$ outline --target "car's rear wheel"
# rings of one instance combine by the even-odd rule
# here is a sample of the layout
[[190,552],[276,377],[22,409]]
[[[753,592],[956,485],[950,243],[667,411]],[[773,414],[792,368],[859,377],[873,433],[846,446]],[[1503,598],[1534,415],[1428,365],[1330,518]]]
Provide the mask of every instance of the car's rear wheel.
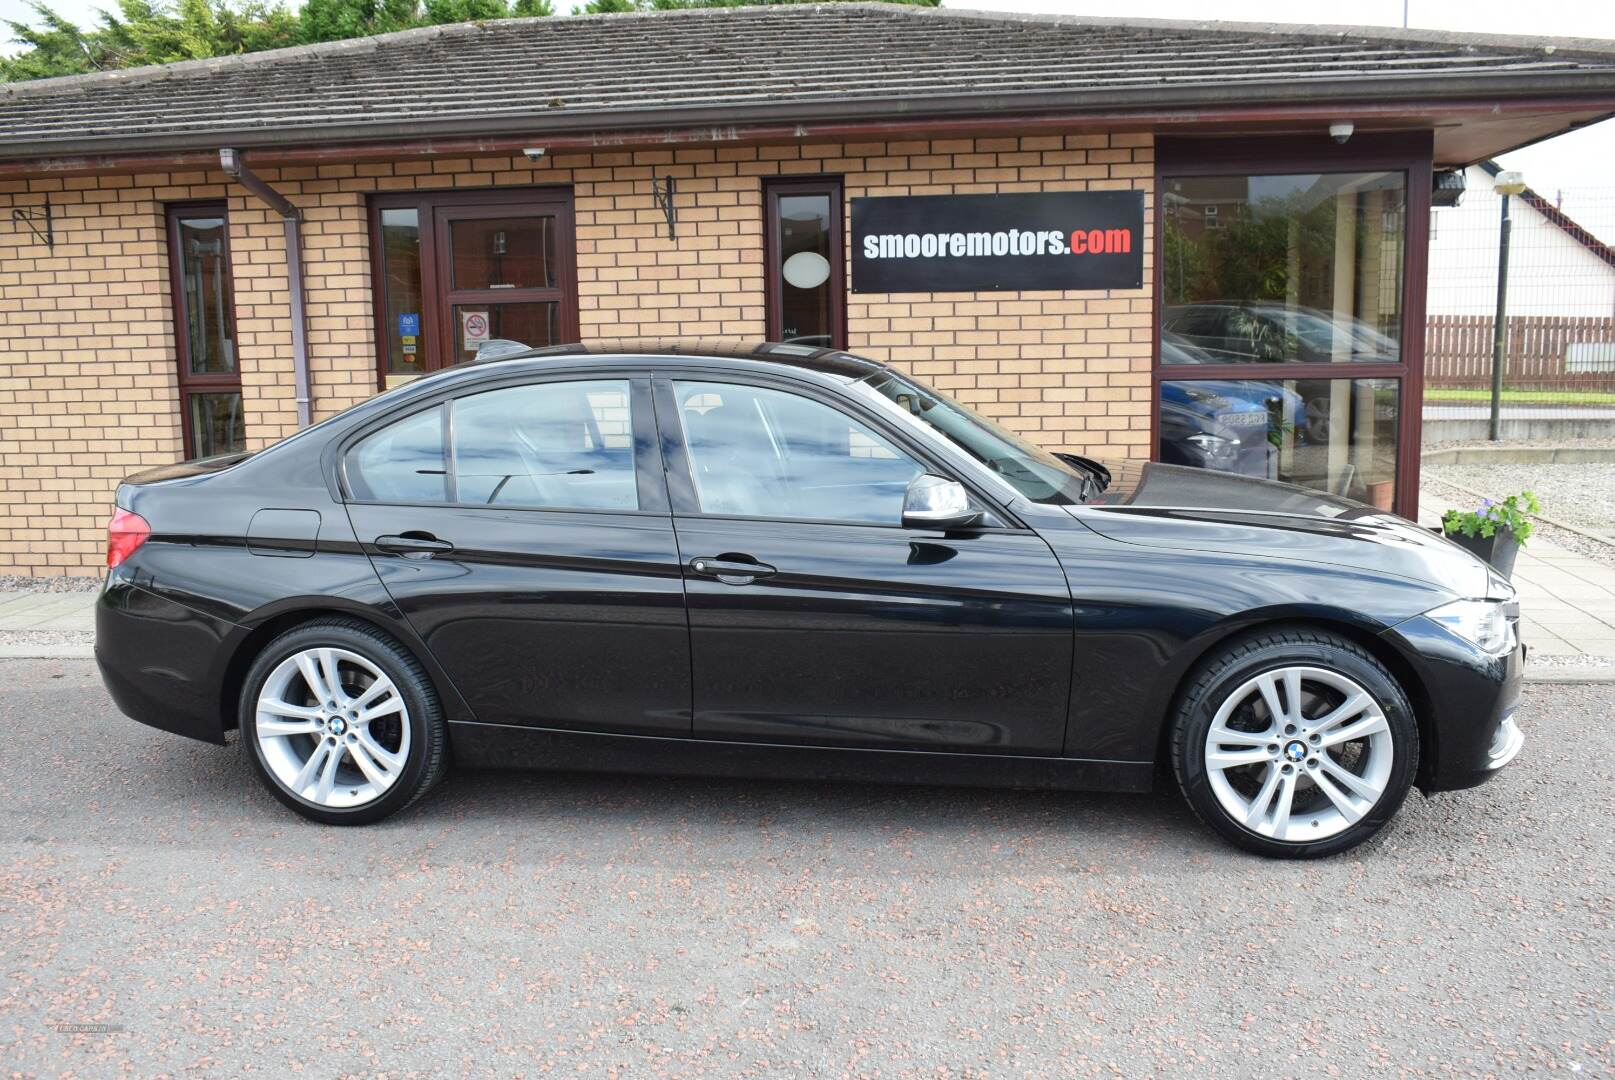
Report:
[[446,767],[446,730],[437,696],[425,672],[410,654],[380,630],[355,619],[324,619],[294,628],[274,640],[256,659],[245,681],[240,706],[240,729],[248,757],[265,784],[283,803],[309,818],[329,824],[362,824],[377,821],[414,802],[439,780]]
[[1184,691],[1173,724],[1172,755],[1180,787],[1198,815],[1226,838],[1248,850],[1273,857],[1310,858],[1343,852],[1369,839],[1392,817],[1405,798],[1418,764],[1418,729],[1405,691],[1374,657],[1349,640],[1326,632],[1297,629],[1257,634],[1227,645],[1202,665]]

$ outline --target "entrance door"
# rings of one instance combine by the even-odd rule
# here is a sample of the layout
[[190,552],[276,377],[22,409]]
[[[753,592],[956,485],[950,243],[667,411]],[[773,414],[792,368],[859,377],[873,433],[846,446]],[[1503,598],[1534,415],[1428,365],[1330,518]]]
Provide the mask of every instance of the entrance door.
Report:
[[502,338],[537,347],[578,340],[574,236],[571,192],[565,189],[524,189],[516,190],[377,196],[373,202],[373,247],[380,385],[474,358],[483,342]]
[[999,525],[951,533],[902,527],[901,510],[909,480],[938,466],[925,464],[878,429],[817,398],[780,387],[691,378],[657,383],[658,430],[673,443],[666,454],[688,608],[695,734],[698,738],[873,747],[1054,755],[1062,750],[1070,685],[1073,613],[1064,573],[1045,542],[1033,532]]
[[1188,140],[1158,143],[1159,247],[1156,265],[1159,293],[1156,435],[1158,460],[1309,486],[1416,517],[1425,263],[1430,165],[1427,137],[1421,145],[1357,139],[1350,146],[1297,153],[1290,143],[1243,143],[1235,154],[1225,144]]

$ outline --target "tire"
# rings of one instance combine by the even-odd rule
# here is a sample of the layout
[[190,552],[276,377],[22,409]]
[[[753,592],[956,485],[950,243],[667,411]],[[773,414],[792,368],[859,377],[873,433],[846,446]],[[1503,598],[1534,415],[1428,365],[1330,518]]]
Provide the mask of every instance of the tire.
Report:
[[[1309,859],[1342,853],[1372,838],[1400,808],[1416,774],[1420,750],[1417,722],[1404,690],[1386,668],[1357,644],[1325,631],[1297,628],[1259,632],[1221,647],[1195,670],[1181,693],[1171,723],[1171,760],[1180,788],[1195,814],[1225,838],[1248,851],[1274,858]],[[1292,696],[1300,701],[1299,714],[1290,708]]]
[[[239,708],[239,724],[245,753],[264,785],[284,804],[308,818],[328,825],[356,825],[376,822],[412,804],[440,780],[447,768],[447,734],[439,699],[424,669],[400,644],[379,629],[356,619],[328,618],[301,625],[275,638],[254,661],[244,682]],[[314,690],[330,686],[333,669],[338,692],[319,702]]]

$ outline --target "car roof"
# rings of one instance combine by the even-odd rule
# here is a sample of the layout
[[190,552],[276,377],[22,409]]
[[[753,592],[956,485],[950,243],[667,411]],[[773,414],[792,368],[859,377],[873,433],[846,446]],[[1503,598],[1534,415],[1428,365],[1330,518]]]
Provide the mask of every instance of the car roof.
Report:
[[651,360],[654,367],[657,358],[672,363],[690,360],[737,360],[851,380],[860,379],[887,367],[882,363],[840,350],[792,343],[735,338],[648,338],[598,340],[499,353],[486,359],[474,359],[444,370],[481,370],[490,365],[570,358],[607,361],[629,358]]

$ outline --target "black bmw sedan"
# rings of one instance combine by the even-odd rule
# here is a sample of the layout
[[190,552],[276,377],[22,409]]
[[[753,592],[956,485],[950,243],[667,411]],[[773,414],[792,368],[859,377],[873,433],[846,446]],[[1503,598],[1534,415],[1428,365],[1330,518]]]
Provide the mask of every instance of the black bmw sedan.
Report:
[[837,351],[797,346],[684,344],[556,347],[460,366],[384,394],[256,454],[191,462],[132,476],[117,491],[95,650],[113,699],[137,721],[219,744],[233,728],[262,781],[289,808],[326,824],[372,823],[423,797],[453,761],[470,765],[1139,791],[1170,775],[1201,818],[1233,843],[1268,856],[1313,857],[1344,851],[1376,834],[1415,784],[1426,794],[1476,785],[1512,760],[1523,740],[1514,718],[1524,656],[1513,589],[1473,556],[1398,517],[1311,490],[1163,464],[1111,465],[1043,451],[891,368]]

